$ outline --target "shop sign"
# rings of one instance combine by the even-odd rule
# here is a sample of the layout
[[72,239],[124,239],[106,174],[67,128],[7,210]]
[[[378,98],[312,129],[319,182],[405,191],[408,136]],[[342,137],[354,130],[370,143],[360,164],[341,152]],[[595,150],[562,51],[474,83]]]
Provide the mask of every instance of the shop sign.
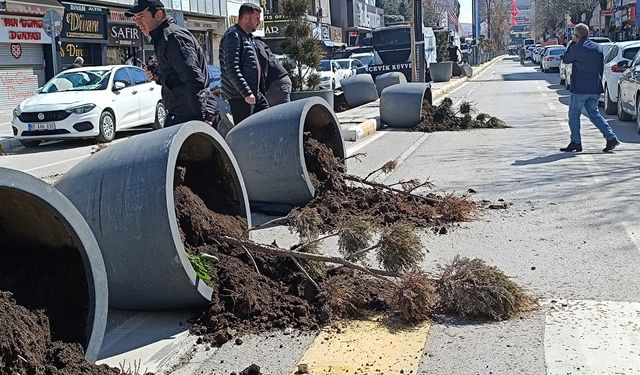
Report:
[[113,46],[140,46],[142,42],[142,35],[140,31],[137,26],[129,24],[108,24],[108,45]]
[[284,21],[272,21],[268,22],[265,22],[265,39],[273,39],[284,38],[284,30],[288,22]]
[[383,26],[383,22],[382,9],[376,7],[365,3],[363,0],[357,0],[353,2],[353,25],[356,27],[360,27],[374,29]]
[[43,19],[35,17],[13,16],[0,16],[0,42],[5,43],[19,43],[42,44],[51,44],[51,39],[45,32],[43,28]]
[[125,12],[123,11],[117,11],[111,10],[109,11],[108,20],[109,22],[118,23],[131,24],[135,24],[133,17],[126,17]]
[[8,71],[0,71],[0,102],[8,103],[10,105],[17,105],[22,101],[34,95],[38,87],[38,77],[34,75],[32,69],[28,70]]
[[88,46],[84,44],[80,44],[70,43],[63,42],[60,48],[60,52],[61,58],[68,58],[73,60],[77,57],[81,57],[85,58],[85,57],[89,56],[89,50]]
[[65,14],[63,18],[63,27],[62,38],[73,39],[91,39],[106,40],[107,18],[108,9],[100,7],[71,4],[65,4]]

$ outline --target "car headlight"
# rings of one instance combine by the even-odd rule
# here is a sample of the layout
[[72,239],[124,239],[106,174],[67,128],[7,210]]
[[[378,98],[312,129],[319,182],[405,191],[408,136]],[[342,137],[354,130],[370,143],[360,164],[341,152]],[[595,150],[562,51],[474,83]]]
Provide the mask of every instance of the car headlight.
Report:
[[89,112],[95,108],[97,106],[94,104],[85,104],[83,105],[74,107],[64,110],[69,113],[81,114]]
[[22,113],[22,112],[19,107],[16,107],[13,111],[13,116],[15,117],[19,117]]
[[331,80],[331,77],[329,76],[323,76],[325,77],[321,77],[321,81],[326,81]]

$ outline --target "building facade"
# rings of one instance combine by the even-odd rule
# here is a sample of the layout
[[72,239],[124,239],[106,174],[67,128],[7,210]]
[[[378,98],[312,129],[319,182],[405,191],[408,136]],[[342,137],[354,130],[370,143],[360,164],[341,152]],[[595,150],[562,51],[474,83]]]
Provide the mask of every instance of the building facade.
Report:
[[375,0],[331,0],[331,18],[334,25],[343,29],[343,40],[350,46],[355,46],[360,44],[362,40],[368,36],[373,29],[384,26],[384,10],[375,6]]
[[7,122],[11,120],[13,109],[23,100],[35,94],[36,90],[45,83],[50,76],[47,72],[52,67],[51,39],[43,29],[44,22],[43,15],[50,10],[56,11],[61,17],[64,13],[64,7],[55,0],[24,0],[16,1],[8,0],[0,2],[0,122]]

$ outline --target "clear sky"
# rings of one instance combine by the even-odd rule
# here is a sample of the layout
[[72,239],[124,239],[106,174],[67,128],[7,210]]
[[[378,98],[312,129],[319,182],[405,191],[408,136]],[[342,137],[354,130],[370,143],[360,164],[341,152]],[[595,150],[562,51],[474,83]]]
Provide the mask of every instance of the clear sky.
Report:
[[459,0],[461,6],[460,13],[459,21],[463,23],[472,23],[472,0]]

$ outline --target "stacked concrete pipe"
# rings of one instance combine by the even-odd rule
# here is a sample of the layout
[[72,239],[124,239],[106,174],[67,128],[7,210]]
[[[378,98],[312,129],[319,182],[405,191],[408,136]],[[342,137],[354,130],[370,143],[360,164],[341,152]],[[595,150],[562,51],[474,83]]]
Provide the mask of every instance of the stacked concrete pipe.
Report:
[[[87,287],[87,317],[84,329],[86,342],[82,344],[85,350],[85,358],[92,362],[96,360],[104,337],[108,307],[107,275],[98,244],[89,226],[71,202],[52,186],[26,173],[0,167],[0,234],[18,244],[50,248],[53,250],[75,248],[82,259]],[[51,262],[51,259],[42,259],[42,262]]]
[[232,181],[232,198],[239,208],[234,214],[246,217],[249,228],[251,224],[247,196],[242,177],[235,159],[222,137],[204,122],[193,121],[187,123],[144,134],[109,146],[80,163],[54,185],[72,201],[86,219],[94,233],[102,251],[109,280],[109,304],[115,308],[152,310],[183,308],[205,304],[211,300],[212,289],[199,279],[189,261],[180,236],[174,205],[174,171],[179,160],[189,161],[218,160],[226,166],[219,173],[229,174]]
[[351,109],[376,100],[379,98],[377,89],[372,77],[370,74],[359,74],[344,79],[340,81],[341,86],[346,102]]
[[376,88],[378,92],[378,95],[380,95],[384,89],[388,87],[396,84],[407,83],[406,77],[400,72],[391,72],[385,73],[380,75],[376,77],[375,82]]
[[423,102],[428,101],[431,105],[432,99],[431,85],[427,83],[416,83],[406,83],[390,86],[383,90],[380,101],[380,108],[381,122],[385,125],[396,128],[410,128],[415,126],[421,121]]
[[309,177],[304,157],[304,133],[309,132],[311,136],[329,147],[335,156],[341,159],[345,157],[345,149],[337,117],[326,101],[319,98],[311,98],[279,105],[260,112],[247,118],[230,131],[226,139],[237,160],[243,175],[251,204],[257,207],[267,207],[268,211],[285,212],[295,206],[304,205],[314,197],[315,190]]

